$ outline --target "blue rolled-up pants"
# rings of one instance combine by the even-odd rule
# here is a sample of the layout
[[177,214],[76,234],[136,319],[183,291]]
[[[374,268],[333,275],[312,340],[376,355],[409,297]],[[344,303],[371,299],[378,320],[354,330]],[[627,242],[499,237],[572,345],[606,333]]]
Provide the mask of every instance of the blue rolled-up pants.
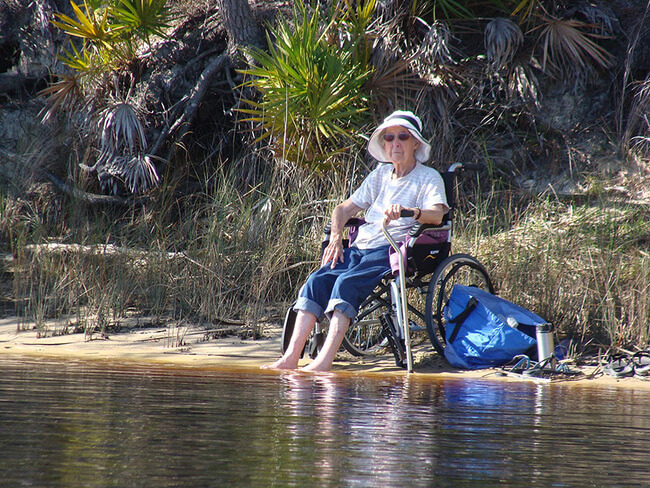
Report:
[[328,263],[310,275],[307,281],[301,288],[294,309],[309,312],[316,316],[319,321],[326,317],[331,318],[333,311],[337,310],[351,319],[356,317],[360,305],[381,281],[382,277],[391,269],[389,258],[388,245],[370,249],[359,249],[352,247],[344,249],[344,261],[331,268],[331,263]]

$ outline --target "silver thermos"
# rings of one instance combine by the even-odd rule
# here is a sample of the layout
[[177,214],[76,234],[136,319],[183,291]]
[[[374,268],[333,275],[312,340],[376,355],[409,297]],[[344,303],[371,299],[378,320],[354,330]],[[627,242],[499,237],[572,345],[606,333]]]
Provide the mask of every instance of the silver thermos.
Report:
[[553,336],[554,328],[552,323],[544,323],[536,325],[536,337],[537,343],[538,361],[541,362],[553,356],[554,352],[554,341]]

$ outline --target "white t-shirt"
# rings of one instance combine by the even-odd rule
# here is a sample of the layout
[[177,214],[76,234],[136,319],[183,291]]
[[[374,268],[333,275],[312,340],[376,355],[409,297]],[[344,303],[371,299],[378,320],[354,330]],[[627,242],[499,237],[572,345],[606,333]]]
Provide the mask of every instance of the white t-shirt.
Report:
[[[392,179],[393,169],[393,164],[381,164],[367,176],[360,186],[350,197],[354,204],[366,210],[365,218],[367,223],[359,228],[359,233],[353,245],[361,249],[370,249],[389,244],[381,229],[385,209],[392,204],[400,204],[405,207],[414,208],[429,209],[438,204],[442,204],[448,209],[443,178],[435,169],[417,163],[414,169],[404,177],[396,179]],[[396,241],[404,240],[410,228],[416,223],[415,219],[409,217],[390,221],[387,229]]]

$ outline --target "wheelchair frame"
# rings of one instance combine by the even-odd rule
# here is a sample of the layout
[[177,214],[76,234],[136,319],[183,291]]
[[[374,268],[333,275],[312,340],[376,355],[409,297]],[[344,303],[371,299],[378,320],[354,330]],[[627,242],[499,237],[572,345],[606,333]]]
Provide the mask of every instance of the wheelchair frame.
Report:
[[[400,271],[396,278],[391,271],[384,276],[381,283],[361,305],[357,317],[348,330],[342,344],[343,348],[355,356],[382,353],[388,346],[392,352],[397,366],[412,370],[412,355],[410,349],[410,333],[425,328],[418,324],[424,324],[431,344],[438,353],[444,356],[446,321],[444,310],[454,284],[477,286],[494,294],[492,281],[485,267],[475,258],[466,254],[452,254],[453,216],[457,206],[456,190],[458,177],[468,166],[456,162],[447,171],[442,173],[449,209],[441,225],[417,224],[410,230],[405,264],[400,258]],[[305,347],[310,357],[315,358],[323,343],[326,332],[325,324],[317,324]],[[295,324],[295,313],[292,306],[285,316],[282,340],[282,353],[287,348]],[[446,241],[435,244],[417,244],[418,238],[430,232],[447,231]],[[432,266],[422,267],[415,259],[417,245],[429,256],[435,256]],[[424,312],[406,299],[409,289],[416,289],[424,299]],[[350,235],[353,239],[357,227],[363,223],[363,219],[353,218],[345,225],[350,228]],[[324,228],[325,237],[321,250],[329,242],[330,224]],[[387,235],[392,246],[399,252],[397,244]],[[412,216],[403,212],[403,217]]]

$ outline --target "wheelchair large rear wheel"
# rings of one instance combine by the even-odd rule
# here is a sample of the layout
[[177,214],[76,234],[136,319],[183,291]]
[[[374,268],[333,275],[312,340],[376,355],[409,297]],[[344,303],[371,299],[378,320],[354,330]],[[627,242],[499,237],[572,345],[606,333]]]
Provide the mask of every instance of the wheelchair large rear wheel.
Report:
[[490,293],[494,293],[493,284],[485,267],[474,257],[464,254],[455,254],[446,258],[436,269],[430,281],[426,298],[425,310],[426,326],[429,337],[434,348],[439,354],[444,355],[446,323],[444,315],[444,309],[448,302],[452,289],[455,284],[478,287]]

